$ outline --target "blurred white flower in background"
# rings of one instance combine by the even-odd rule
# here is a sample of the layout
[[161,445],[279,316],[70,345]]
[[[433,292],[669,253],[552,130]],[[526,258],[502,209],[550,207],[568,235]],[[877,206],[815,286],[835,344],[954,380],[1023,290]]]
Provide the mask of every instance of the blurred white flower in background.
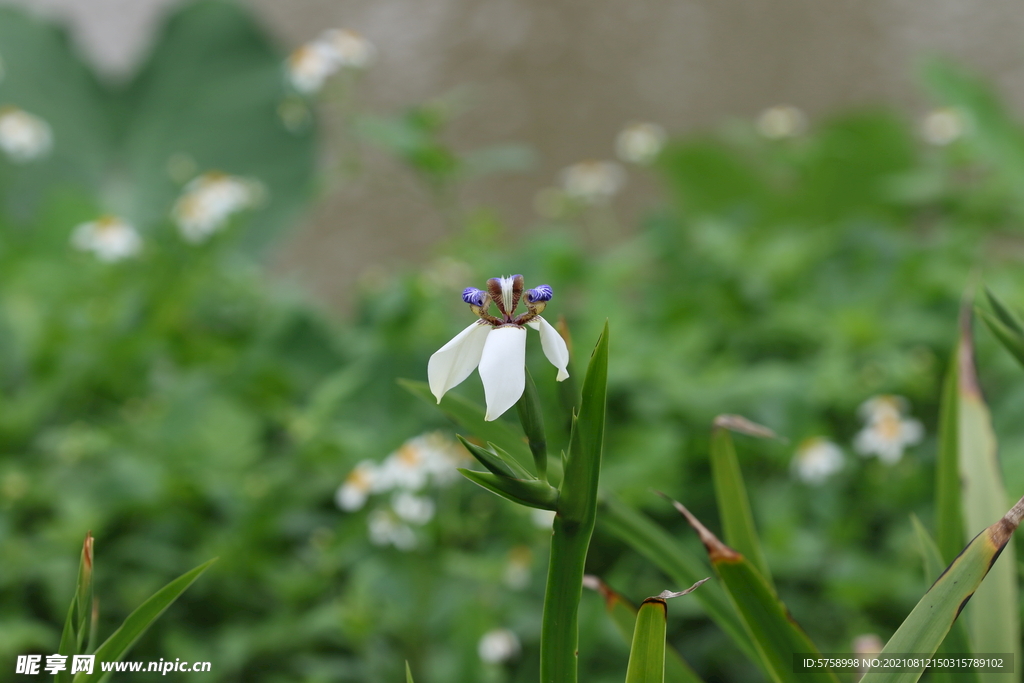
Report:
[[863,456],[877,455],[886,464],[893,464],[901,459],[905,447],[919,443],[923,437],[923,427],[919,421],[904,416],[908,409],[908,402],[903,397],[890,395],[879,395],[868,400],[859,408],[859,414],[865,422],[865,427],[855,436],[854,447]]
[[418,544],[414,531],[396,515],[393,511],[385,509],[372,510],[368,518],[368,528],[370,541],[375,545],[382,546],[391,545],[400,550],[406,551],[411,550]]
[[928,112],[921,121],[921,136],[927,143],[938,146],[945,146],[960,138],[966,131],[966,119],[960,110],[954,107],[941,107]]
[[829,477],[843,468],[843,454],[840,448],[832,442],[822,437],[812,437],[801,442],[791,463],[792,472],[797,478],[806,483],[816,485],[823,483]]
[[172,210],[172,215],[184,240],[194,243],[201,242],[226,225],[229,218],[234,214],[258,204],[264,192],[262,185],[257,181],[213,171],[203,174],[189,182],[184,188]]
[[362,508],[373,491],[377,480],[377,465],[372,461],[366,460],[359,463],[347,476],[343,483],[338,489],[335,496],[335,501],[339,508],[345,511],[354,511]]
[[505,584],[511,588],[519,591],[529,585],[530,571],[533,561],[533,554],[527,545],[517,545],[510,550],[508,562],[506,566],[503,578]]
[[399,491],[392,496],[391,506],[397,516],[404,521],[421,526],[426,524],[433,518],[435,507],[433,500],[424,496],[419,496],[407,491]]
[[590,204],[602,204],[606,202],[620,190],[625,182],[625,172],[619,164],[609,161],[600,161],[588,160],[570,166],[562,170],[560,176],[563,188],[566,194],[575,199]]
[[16,107],[8,106],[0,109],[0,148],[14,163],[25,163],[44,156],[51,150],[53,139],[50,125],[41,118]]
[[101,261],[112,262],[135,256],[141,250],[142,240],[134,227],[115,216],[107,215],[94,220],[77,225],[71,234],[71,242],[74,247],[82,251],[92,252]]
[[501,663],[513,658],[519,654],[521,648],[519,640],[513,632],[504,628],[500,628],[489,631],[481,637],[478,646],[478,653],[482,661],[489,663]]
[[436,484],[446,485],[458,478],[457,467],[465,461],[467,457],[465,450],[462,446],[439,432],[431,432],[409,439],[387,457],[380,466],[380,490],[388,490],[398,488],[416,491],[424,487],[430,477]]
[[664,145],[666,138],[666,133],[662,127],[652,123],[641,122],[627,125],[618,135],[616,139],[616,149],[618,157],[624,161],[641,165],[651,164],[657,157]]
[[314,41],[309,43],[302,45],[292,52],[287,61],[288,75],[292,86],[299,92],[305,94],[311,94],[320,90],[326,81],[337,69],[337,64],[332,47],[320,41]]
[[294,50],[287,60],[288,78],[295,90],[305,95],[314,94],[320,90],[328,79],[342,68],[361,69],[368,67],[375,59],[376,49],[372,43],[356,32],[348,29],[331,29],[322,33],[317,39],[307,43]]
[[470,456],[461,445],[439,432],[423,434],[408,440],[378,464],[371,460],[364,460],[355,466],[335,493],[335,502],[342,511],[352,512],[362,509],[373,494],[393,492],[389,505],[383,505],[372,510],[367,519],[370,541],[376,545],[391,545],[401,550],[410,550],[416,546],[417,538],[413,526],[424,526],[433,519],[436,509],[435,500],[425,495],[416,494],[430,482],[442,486],[450,484],[458,475],[456,467],[466,463]]
[[376,58],[376,50],[375,45],[357,32],[349,29],[329,29],[322,34],[319,41],[329,46],[332,50],[338,67],[360,69],[370,66]]
[[755,124],[758,132],[765,137],[771,139],[780,139],[790,137],[794,137],[803,133],[807,125],[807,118],[801,110],[791,105],[777,105],[764,110],[758,117]]

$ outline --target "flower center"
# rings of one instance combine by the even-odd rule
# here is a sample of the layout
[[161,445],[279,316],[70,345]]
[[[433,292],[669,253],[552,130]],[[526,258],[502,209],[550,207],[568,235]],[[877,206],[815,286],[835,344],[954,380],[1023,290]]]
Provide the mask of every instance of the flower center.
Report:
[[[510,325],[522,326],[538,316],[552,297],[552,288],[548,285],[542,285],[524,292],[524,283],[523,276],[519,274],[507,277],[493,278],[487,281],[487,290],[481,290],[471,287],[464,289],[463,299],[480,318],[495,327]],[[515,312],[521,300],[527,305],[527,312],[516,316]],[[493,302],[501,316],[491,315],[487,310]]]

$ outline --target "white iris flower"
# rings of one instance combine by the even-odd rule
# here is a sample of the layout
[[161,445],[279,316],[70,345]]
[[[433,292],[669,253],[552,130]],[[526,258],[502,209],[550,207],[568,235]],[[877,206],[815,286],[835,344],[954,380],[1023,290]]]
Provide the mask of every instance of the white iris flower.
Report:
[[[558,370],[556,381],[562,381],[569,377],[566,368],[570,358],[567,345],[555,328],[539,315],[553,295],[551,286],[542,285],[524,292],[523,275],[489,279],[486,291],[468,287],[463,293],[463,299],[480,318],[432,355],[428,364],[428,378],[430,389],[439,402],[445,393],[462,382],[477,368],[483,383],[487,408],[485,420],[491,421],[499,417],[517,402],[525,390],[525,368],[526,326],[540,332],[543,353]],[[516,316],[515,310],[522,299],[528,311]],[[501,316],[492,316],[487,312],[491,303],[495,304]]]

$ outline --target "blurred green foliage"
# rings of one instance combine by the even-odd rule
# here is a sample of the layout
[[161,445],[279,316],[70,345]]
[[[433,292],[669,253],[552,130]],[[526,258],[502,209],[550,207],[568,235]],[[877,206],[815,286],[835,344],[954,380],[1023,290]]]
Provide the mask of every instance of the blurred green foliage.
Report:
[[[382,495],[358,512],[340,512],[333,492],[360,460],[381,460],[412,436],[451,425],[396,384],[396,378],[423,380],[428,356],[472,320],[458,293],[495,275],[517,273],[555,288],[548,319],[567,318],[579,369],[607,317],[612,329],[607,447],[602,487],[655,515],[678,536],[696,544],[675,514],[648,492],[654,485],[682,501],[717,532],[708,456],[710,421],[719,413],[740,413],[791,438],[790,444],[736,442],[757,526],[780,594],[823,651],[845,652],[856,634],[891,634],[925,587],[908,513],[931,523],[937,405],[962,292],[983,280],[1010,308],[1022,309],[1024,134],[985,85],[944,64],[930,66],[926,79],[939,101],[958,107],[968,127],[948,146],[925,145],[905,117],[889,112],[844,113],[791,138],[765,139],[746,121],[672,141],[652,168],[665,192],[638,228],[607,235],[611,209],[596,206],[542,221],[530,232],[507,230],[489,211],[463,209],[437,256],[421,268],[363,279],[351,314],[339,321],[266,274],[252,253],[289,229],[312,196],[317,127],[286,128],[279,107],[308,107],[284,86],[283,57],[237,5],[211,1],[187,5],[170,18],[141,73],[123,85],[100,82],[75,56],[61,30],[6,7],[0,17],[0,105],[16,105],[50,122],[54,140],[50,156],[28,164],[0,162],[0,668],[20,653],[55,653],[64,608],[73,590],[76,552],[87,529],[95,535],[102,634],[163,583],[213,555],[222,558],[140,641],[132,657],[206,660],[221,681],[399,681],[407,658],[419,681],[530,681],[535,676],[547,537],[526,514],[466,482],[427,492],[438,508],[411,551],[372,545],[366,526]],[[475,173],[522,169],[531,157],[521,148],[499,146],[467,154],[444,142],[447,108],[430,102],[399,115],[353,115],[354,140],[382,147],[446,195],[439,210],[452,217],[450,187]],[[167,215],[184,182],[210,168],[257,179],[267,187],[267,202],[200,246],[183,243]],[[929,436],[893,466],[852,454],[859,404],[881,392],[906,396]],[[754,680],[759,675],[691,603],[679,602],[669,623],[669,638],[707,679]],[[981,372],[1005,453],[1012,455],[1024,444],[1019,373],[1010,357],[980,333]],[[599,521],[587,568],[635,601],[669,587],[660,574],[602,530]],[[622,680],[627,652],[595,595],[581,605],[581,671],[588,682]],[[118,213],[138,227],[145,241],[140,258],[105,264],[68,246],[72,228],[102,212]],[[817,488],[793,480],[789,467],[795,443],[812,435],[828,436],[847,450],[845,469]],[[507,665],[481,663],[476,646],[482,634],[500,626],[518,633],[524,653]],[[532,342],[527,353],[544,406],[561,406],[553,371]],[[1003,463],[1010,495],[1024,493],[1024,461],[1008,456]],[[548,421],[550,451],[566,447],[566,415]],[[480,383],[471,378],[457,392],[482,403]],[[510,562],[524,569],[526,579],[509,580]]]

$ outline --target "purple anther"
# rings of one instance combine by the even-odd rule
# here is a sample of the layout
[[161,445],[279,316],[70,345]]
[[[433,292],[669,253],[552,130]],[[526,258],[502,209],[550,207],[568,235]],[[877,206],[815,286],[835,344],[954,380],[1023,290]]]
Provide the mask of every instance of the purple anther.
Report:
[[464,302],[478,307],[482,307],[485,297],[487,296],[486,292],[476,288],[469,287],[464,290],[462,297]]
[[527,301],[530,303],[537,303],[550,301],[553,295],[553,291],[550,285],[544,284],[532,289],[528,290],[526,294]]

